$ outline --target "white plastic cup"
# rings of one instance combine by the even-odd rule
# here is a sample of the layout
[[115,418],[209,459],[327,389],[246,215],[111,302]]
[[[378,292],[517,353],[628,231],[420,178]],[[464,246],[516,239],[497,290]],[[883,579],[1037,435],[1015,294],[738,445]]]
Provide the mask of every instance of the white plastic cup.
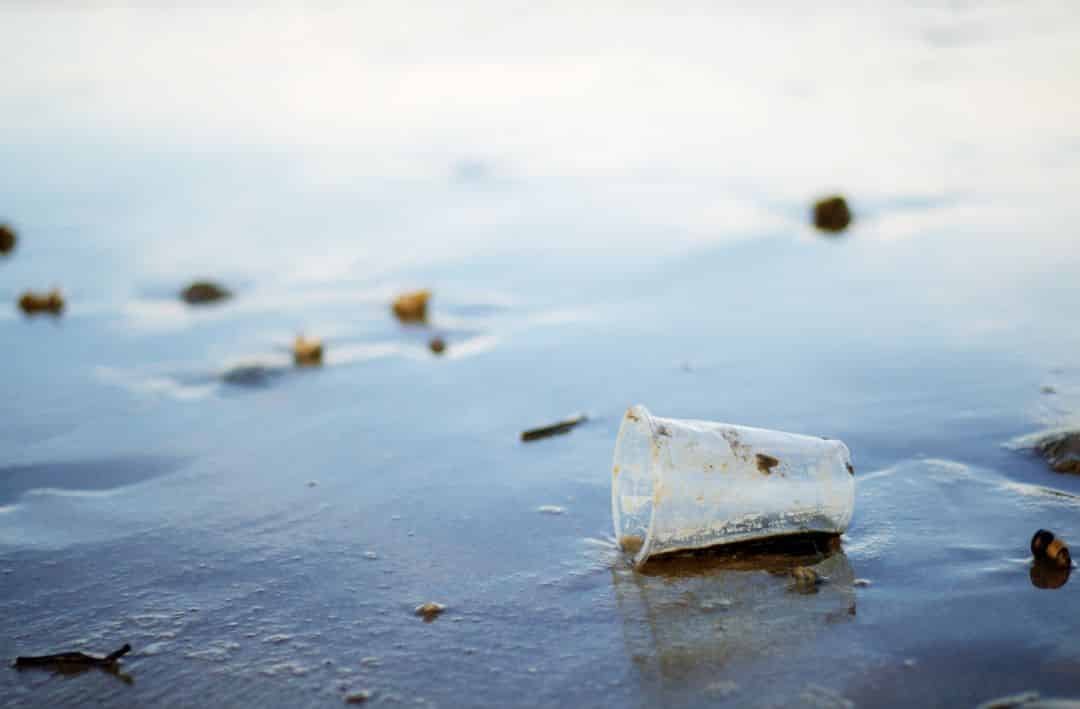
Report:
[[624,550],[633,554],[636,567],[655,555],[763,538],[806,533],[843,533],[852,519],[854,503],[854,473],[849,450],[841,441],[713,422],[653,417],[641,404],[626,411],[615,446],[612,479],[612,511],[616,538]]

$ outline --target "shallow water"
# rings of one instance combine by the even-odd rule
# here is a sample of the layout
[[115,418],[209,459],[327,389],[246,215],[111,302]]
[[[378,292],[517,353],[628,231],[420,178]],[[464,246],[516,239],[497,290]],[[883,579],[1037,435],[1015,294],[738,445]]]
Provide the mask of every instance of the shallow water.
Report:
[[[881,8],[864,14],[712,13],[536,10],[527,22],[505,8],[271,11],[0,8],[0,36],[17,70],[0,73],[0,212],[20,230],[18,250],[0,261],[0,341],[8,345],[0,415],[0,656],[134,646],[118,676],[0,671],[0,702],[8,705],[337,706],[348,691],[371,689],[376,705],[481,706],[962,706],[1033,688],[1046,696],[1080,696],[1080,612],[1073,581],[1053,590],[1034,586],[1027,542],[1038,527],[1080,541],[1080,483],[1009,444],[1028,433],[1076,422],[1080,393],[1076,232],[1080,99],[1074,85],[1080,25],[1066,5],[999,5],[978,9]],[[805,595],[767,564],[720,565],[689,573],[633,574],[613,547],[608,469],[622,411],[640,401],[658,415],[717,420],[843,439],[857,467],[855,520],[838,551],[817,563],[828,583]],[[804,225],[809,198],[834,186],[850,194],[857,222],[843,238],[818,238]],[[20,317],[13,305],[20,291],[62,285],[71,303],[61,319]],[[414,286],[434,289],[430,327],[399,325],[388,312],[394,293]],[[190,309],[175,297],[188,280],[220,277],[237,295],[222,305]],[[325,339],[322,369],[292,369],[288,347],[298,331]],[[565,435],[522,445],[518,433],[582,410],[591,420]],[[412,609],[430,599],[448,610],[427,624]],[[449,343],[441,358],[426,348],[433,333]]]

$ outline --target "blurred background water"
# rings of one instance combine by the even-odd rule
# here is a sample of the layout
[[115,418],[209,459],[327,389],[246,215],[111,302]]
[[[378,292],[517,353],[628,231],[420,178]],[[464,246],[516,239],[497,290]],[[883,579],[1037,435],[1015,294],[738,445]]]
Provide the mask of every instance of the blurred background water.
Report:
[[[338,705],[346,693],[368,688],[376,704],[634,706],[959,706],[1022,690],[1078,695],[1075,589],[1034,587],[1026,545],[1040,526],[1078,540],[1076,482],[1008,444],[1022,435],[1075,422],[1080,393],[1076,227],[1080,184],[1080,18],[1070,3],[866,3],[857,8],[800,5],[500,4],[365,6],[327,2],[303,8],[205,5],[194,8],[0,4],[0,217],[17,227],[20,243],[0,264],[0,337],[6,353],[0,384],[0,656],[135,646],[124,665],[132,684],[111,676],[0,672],[3,704]],[[806,597],[763,568],[712,569],[690,576],[637,576],[625,570],[611,542],[608,463],[623,408],[641,401],[659,415],[717,420],[843,438],[858,464],[856,520],[828,565],[832,585]],[[856,221],[842,237],[819,237],[807,221],[811,200],[838,189],[850,199]],[[21,317],[14,304],[22,290],[62,286],[70,304],[61,319]],[[429,326],[401,326],[388,311],[394,294],[414,286],[434,289]],[[220,306],[189,308],[176,294],[195,278],[220,279],[236,296]],[[523,446],[517,433],[584,409],[593,419],[567,436]],[[298,332],[324,338],[325,367],[292,370],[288,346]],[[432,624],[411,613],[427,599],[449,606]],[[449,343],[441,358],[426,349],[433,333]]]

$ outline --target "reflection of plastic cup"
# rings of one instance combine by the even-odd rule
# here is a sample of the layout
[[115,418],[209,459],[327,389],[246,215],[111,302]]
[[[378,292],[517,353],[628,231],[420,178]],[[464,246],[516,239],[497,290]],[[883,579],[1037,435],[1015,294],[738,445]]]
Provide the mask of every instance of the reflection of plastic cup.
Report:
[[635,565],[641,566],[650,556],[753,539],[810,532],[843,533],[852,518],[854,499],[854,472],[847,447],[839,441],[712,422],[654,418],[640,404],[626,411],[616,443],[613,467],[612,504],[615,534],[624,550],[635,553]]
[[[840,548],[808,541],[803,545],[781,545],[758,554],[752,547],[733,554],[688,555],[656,560],[641,573],[618,567],[612,569],[613,586],[627,654],[633,660],[644,706],[695,706],[720,702],[709,689],[744,683],[744,672],[749,665],[763,666],[767,677],[774,668],[779,674],[765,683],[784,694],[797,666],[811,665],[822,673],[832,673],[817,650],[800,651],[799,647],[811,648],[828,627],[853,621],[856,611],[854,569]],[[789,572],[797,565],[811,566],[826,581],[812,593],[800,592]],[[741,695],[735,705],[779,706],[780,696],[757,696],[768,688],[754,687],[754,702]],[[804,652],[817,658],[808,664]]]

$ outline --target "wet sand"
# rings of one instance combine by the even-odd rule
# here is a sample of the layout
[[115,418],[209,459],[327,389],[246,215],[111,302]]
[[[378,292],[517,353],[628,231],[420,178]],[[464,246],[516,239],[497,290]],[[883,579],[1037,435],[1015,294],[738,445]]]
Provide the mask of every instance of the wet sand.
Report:
[[[71,138],[66,98],[42,99],[54,122],[11,111],[1,155],[25,172],[0,178],[20,244],[0,265],[0,341],[10,344],[0,391],[0,657],[133,647],[120,665],[124,674],[0,670],[0,705],[337,706],[366,690],[374,706],[966,706],[1021,691],[1080,698],[1080,603],[1073,584],[1032,572],[1029,541],[1040,527],[1080,546],[1080,477],[1052,472],[1037,455],[1007,445],[1028,433],[1075,423],[1080,415],[1080,333],[1070,326],[1080,300],[1072,225],[1079,215],[1063,187],[1080,183],[1061,136],[1028,113],[987,116],[974,134],[934,122],[892,155],[890,122],[864,115],[875,168],[856,171],[839,159],[856,219],[839,239],[819,239],[806,223],[807,197],[828,175],[789,177],[788,166],[825,164],[788,139],[754,160],[708,160],[751,176],[704,172],[686,148],[658,169],[567,169],[589,155],[571,142],[524,153],[517,174],[464,140],[458,153],[436,156],[403,178],[356,146],[327,157],[317,145],[349,139],[318,113],[267,122],[240,147],[229,104],[206,99],[197,69],[164,64],[172,49],[145,59],[179,82],[183,131],[148,105],[116,104]],[[666,414],[842,438],[855,457],[856,519],[838,545],[792,556],[700,558],[632,572],[612,535],[608,470],[621,413],[637,401]],[[923,32],[910,41],[870,29],[902,68],[876,68],[938,107],[925,62],[939,62],[946,92],[972,68],[942,43],[993,54],[1006,39],[961,33],[974,19],[960,12],[943,20],[902,15]],[[61,283],[68,302],[62,318],[23,318],[14,306],[24,286]],[[105,47],[103,77],[130,65],[129,47],[161,26],[138,12]],[[6,21],[81,36],[79,27],[113,27],[106,18],[6,9]],[[67,74],[29,44],[19,96],[37,96]],[[228,285],[233,297],[211,307],[189,307],[176,296],[187,282],[210,275]],[[433,293],[425,322],[398,322],[389,308],[396,294],[429,286]],[[1068,41],[1080,28],[1035,14],[1015,42]],[[590,421],[565,434],[521,444],[521,431],[586,410]],[[325,348],[321,367],[292,366],[297,334],[317,336]],[[761,81],[778,107],[814,100],[811,86]],[[995,132],[1028,136],[1004,170]],[[809,566],[824,582],[807,589],[792,582],[792,567]],[[330,66],[306,43],[294,59],[308,69]],[[180,12],[173,20],[220,32],[223,25]],[[39,131],[59,141],[56,155],[30,139]],[[430,601],[446,607],[429,619],[415,610]],[[312,25],[331,34],[338,23],[321,15]],[[122,142],[103,115],[131,128]],[[435,334],[447,342],[440,356],[428,349]],[[977,27],[1014,27],[993,15]],[[222,110],[219,124],[193,106]]]

